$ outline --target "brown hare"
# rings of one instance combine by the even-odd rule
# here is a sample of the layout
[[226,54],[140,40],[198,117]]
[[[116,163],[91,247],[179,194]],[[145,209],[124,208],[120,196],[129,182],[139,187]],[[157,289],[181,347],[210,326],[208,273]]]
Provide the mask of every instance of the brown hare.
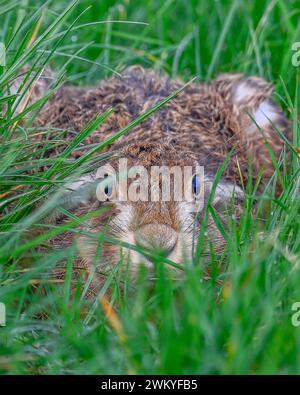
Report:
[[[273,86],[262,78],[245,76],[241,74],[223,74],[209,84],[190,83],[175,97],[134,128],[123,135],[108,147],[113,154],[106,162],[118,173],[119,158],[126,159],[128,168],[141,166],[149,172],[153,166],[164,166],[168,168],[203,165],[204,170],[201,180],[193,175],[188,179],[194,196],[190,199],[176,199],[175,193],[168,200],[156,199],[128,199],[116,198],[98,199],[95,193],[73,207],[75,214],[80,215],[104,206],[111,208],[102,215],[96,216],[81,228],[96,234],[102,231],[124,244],[112,243],[106,240],[97,254],[98,242],[85,235],[77,236],[68,233],[59,236],[49,242],[52,247],[61,248],[76,241],[80,254],[78,261],[82,268],[96,268],[95,283],[101,284],[101,275],[120,262],[120,254],[129,261],[129,270],[133,278],[140,264],[152,268],[151,251],[160,250],[167,259],[179,265],[191,261],[206,203],[211,191],[216,172],[231,152],[231,157],[214,192],[212,204],[222,222],[234,198],[235,206],[235,217],[237,221],[243,204],[244,193],[243,188],[247,183],[249,161],[251,161],[253,183],[259,176],[263,186],[275,171],[268,148],[269,143],[278,161],[284,143],[275,128],[288,134],[288,123],[282,111],[272,100]],[[86,140],[86,144],[97,144],[112,136],[142,113],[150,109],[173,92],[183,86],[182,82],[135,65],[124,71],[121,76],[109,78],[92,87],[83,88],[64,85],[53,95],[41,111],[35,122],[37,126],[51,126],[65,130],[66,140],[78,132],[96,115],[112,107],[114,111],[102,125]],[[225,242],[213,218],[209,215],[207,221],[206,238],[217,252],[221,252]],[[79,190],[98,178],[95,171],[83,177],[71,186],[71,190]],[[48,83],[37,83],[36,97],[42,94]],[[127,187],[133,186],[136,181],[135,177],[127,179]],[[131,249],[127,244],[139,246],[142,250]],[[81,155],[86,152],[83,146],[77,155]],[[65,218],[55,217],[55,221],[60,222]],[[107,183],[104,191],[111,192]],[[150,193],[152,185],[146,187]],[[199,202],[200,194],[203,202]]]

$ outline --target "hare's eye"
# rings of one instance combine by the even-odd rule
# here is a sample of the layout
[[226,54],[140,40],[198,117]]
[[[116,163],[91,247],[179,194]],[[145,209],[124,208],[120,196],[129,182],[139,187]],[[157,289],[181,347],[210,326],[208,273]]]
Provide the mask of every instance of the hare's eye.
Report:
[[198,195],[200,191],[200,182],[199,177],[195,176],[194,176],[192,180],[192,187],[193,193],[194,195]]
[[[113,188],[112,181],[108,180],[104,182],[106,182],[106,184],[104,188],[104,192],[108,199],[111,197],[113,190]],[[108,174],[105,174],[104,177],[105,181],[109,176]]]

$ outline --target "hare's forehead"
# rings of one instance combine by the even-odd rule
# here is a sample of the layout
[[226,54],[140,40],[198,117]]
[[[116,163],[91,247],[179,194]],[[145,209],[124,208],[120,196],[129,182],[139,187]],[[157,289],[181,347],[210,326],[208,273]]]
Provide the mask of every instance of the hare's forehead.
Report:
[[[212,190],[213,180],[205,180],[202,191],[193,199],[185,199],[183,194],[182,199],[177,200],[173,198],[169,201],[165,201],[161,199],[157,201],[138,201],[134,202],[129,200],[125,202],[123,201],[116,201],[115,204],[117,209],[119,221],[128,226],[139,226],[146,223],[165,223],[175,228],[187,223],[195,218],[205,208],[206,202],[210,197]],[[232,204],[232,199],[242,202],[244,198],[243,190],[239,187],[229,182],[221,182],[216,186],[212,198],[212,205],[223,205]]]

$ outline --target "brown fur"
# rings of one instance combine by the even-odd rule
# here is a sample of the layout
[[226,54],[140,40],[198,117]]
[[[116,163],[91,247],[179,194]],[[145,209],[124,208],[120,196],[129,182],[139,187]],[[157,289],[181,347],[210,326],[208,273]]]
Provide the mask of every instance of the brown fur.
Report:
[[[252,121],[248,114],[253,114],[256,108],[264,101],[268,101],[277,110],[276,124],[282,131],[287,132],[287,122],[283,114],[270,100],[273,90],[272,85],[257,77],[244,78],[241,74],[225,75],[219,77],[210,85],[191,84],[179,95],[142,123],[116,141],[108,148],[117,149],[133,142],[151,143],[155,142],[159,144],[163,141],[187,155],[191,154],[213,174],[224,160],[231,149],[236,146],[236,152],[245,182],[247,181],[248,155],[255,157],[254,165],[255,167],[254,178],[263,167],[267,172],[264,177],[268,178],[274,169],[264,141],[263,133],[258,130],[250,136],[245,134],[244,130]],[[112,136],[143,112],[149,109],[181,86],[181,82],[135,66],[125,71],[122,78],[116,77],[102,81],[97,87],[79,88],[72,86],[63,86],[49,102],[37,121],[38,126],[52,126],[71,131],[80,131],[95,115],[113,107],[114,112],[100,129],[84,142],[88,144],[97,143]],[[283,145],[282,140],[271,125],[262,129],[278,159]],[[225,174],[227,180],[240,184],[240,174],[237,169],[236,162],[232,160]],[[253,94],[243,100],[235,102],[234,93],[240,83],[245,84],[249,90],[253,88]],[[72,138],[74,133],[66,136]]]
[[[184,165],[197,163],[205,166],[208,193],[217,170],[231,150],[235,152],[222,177],[222,186],[216,192],[215,208],[222,214],[227,200],[231,200],[230,194],[221,192],[229,186],[237,186],[241,187],[247,183],[249,158],[253,158],[253,182],[263,170],[262,184],[271,176],[274,170],[271,158],[266,147],[267,140],[278,159],[284,143],[263,113],[265,109],[272,120],[283,132],[287,134],[288,124],[282,112],[271,100],[273,86],[260,78],[226,74],[220,76],[210,84],[190,84],[177,96],[143,122],[114,142],[109,148],[115,151],[118,156],[128,158],[129,165],[143,165],[148,168],[152,165]],[[121,77],[114,77],[103,81],[95,87],[81,88],[64,85],[49,101],[36,121],[37,126],[52,126],[66,130],[65,135],[66,141],[74,137],[74,132],[80,131],[95,115],[113,107],[115,112],[84,142],[80,151],[76,151],[73,156],[81,156],[85,151],[85,145],[100,142],[113,135],[142,113],[149,109],[180,87],[183,83],[178,80],[171,80],[166,76],[135,66],[126,70]],[[115,204],[111,214],[95,218],[89,222],[88,230],[93,233],[97,233],[104,228],[110,218],[108,233],[120,240],[135,244],[141,229],[152,229],[152,233],[163,234],[165,229],[165,242],[170,238],[173,231],[183,238],[187,248],[192,249],[191,224],[195,218],[194,214],[186,213],[187,209],[173,200],[169,202],[142,202]],[[102,257],[95,263],[98,273],[111,269],[119,260],[120,246],[104,243]],[[84,266],[91,267],[97,244],[86,237],[81,237],[78,241]],[[217,251],[221,251],[224,246],[224,242],[213,220],[209,216],[208,229],[208,239],[212,240]],[[101,205],[95,198],[91,202],[76,209],[78,215]],[[65,235],[50,242],[56,247],[72,243],[73,237]],[[184,247],[181,243],[171,257],[176,263],[183,263]],[[141,257],[137,254],[131,253],[131,271],[134,276]],[[240,212],[242,197],[237,198],[236,213]],[[258,128],[252,117],[256,119],[262,130]],[[111,163],[115,167],[116,156]],[[149,259],[143,261],[149,267]],[[47,153],[53,154],[54,148]]]

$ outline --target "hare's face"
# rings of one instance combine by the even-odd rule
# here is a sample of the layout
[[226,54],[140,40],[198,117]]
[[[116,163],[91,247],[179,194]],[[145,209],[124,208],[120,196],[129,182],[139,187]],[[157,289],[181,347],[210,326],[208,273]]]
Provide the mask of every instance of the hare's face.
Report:
[[195,223],[196,213],[192,203],[190,202],[172,202],[147,202],[132,204],[117,203],[118,213],[111,219],[110,226],[110,234],[122,242],[137,246],[138,250],[123,247],[123,254],[129,257],[131,270],[135,273],[138,265],[143,264],[149,268],[153,267],[153,259],[155,259],[155,255],[161,255],[175,263],[179,264],[183,264],[191,261],[194,241],[193,234],[197,233],[198,227]]
[[[126,263],[128,257],[130,271],[134,276],[140,263],[152,269],[155,256],[160,255],[179,265],[191,262],[197,245],[199,230],[206,202],[212,186],[212,181],[209,175],[205,175],[204,169],[197,164],[192,154],[182,146],[180,150],[166,144],[150,143],[146,144],[133,144],[122,150],[119,158],[106,166],[100,175],[101,179],[108,177],[108,182],[102,184],[98,200],[107,201],[111,208],[110,214],[106,214],[106,220],[102,217],[94,218],[90,223],[90,227],[95,233],[104,230],[111,237],[118,241],[117,243],[104,242],[102,249],[102,254],[97,265],[98,270],[103,272],[120,262],[120,252]],[[217,251],[223,250],[224,241],[210,216],[207,225],[207,237],[212,240]],[[83,255],[89,262],[93,262],[97,247],[96,242],[92,243],[85,238],[80,240],[80,247]],[[225,194],[232,198],[233,189],[228,186],[221,185],[217,190],[216,196],[222,203]],[[126,164],[126,179],[120,177]],[[118,178],[118,183],[112,181]],[[218,205],[218,199],[213,201]],[[123,162],[120,166],[120,157]]]

